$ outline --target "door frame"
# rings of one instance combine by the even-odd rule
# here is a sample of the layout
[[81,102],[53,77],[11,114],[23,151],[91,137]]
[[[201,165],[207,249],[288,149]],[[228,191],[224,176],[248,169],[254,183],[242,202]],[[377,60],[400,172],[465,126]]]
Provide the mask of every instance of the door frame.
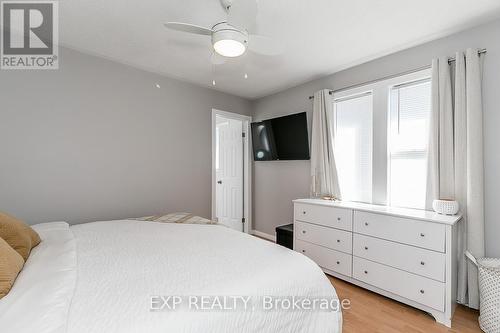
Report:
[[211,216],[214,221],[216,220],[216,137],[216,116],[218,115],[223,117],[242,121],[243,125],[243,133],[245,133],[243,154],[244,161],[243,162],[243,195],[244,199],[243,218],[245,218],[244,231],[246,233],[251,233],[252,229],[252,195],[251,180],[252,174],[251,170],[252,164],[251,141],[251,127],[252,117],[220,110],[216,109],[212,109],[212,126],[211,130],[212,134],[212,178],[211,176],[212,195]]

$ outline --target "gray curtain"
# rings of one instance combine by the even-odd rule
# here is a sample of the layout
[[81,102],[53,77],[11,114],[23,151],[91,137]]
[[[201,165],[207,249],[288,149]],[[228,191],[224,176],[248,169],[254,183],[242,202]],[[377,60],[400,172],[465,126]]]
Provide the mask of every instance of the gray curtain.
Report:
[[314,94],[313,115],[312,125],[311,144],[311,197],[317,198],[326,196],[341,199],[341,195],[339,187],[337,169],[334,156],[333,143],[333,137],[330,130],[333,129],[332,123],[333,117],[333,100],[328,90],[322,90]]
[[476,257],[483,257],[485,253],[484,244],[484,177],[482,91],[481,85],[482,73],[482,64],[477,50],[469,49],[464,53],[459,51],[456,55],[456,62],[450,66],[447,58],[434,59],[432,63],[432,111],[430,124],[429,159],[427,194],[427,209],[434,199],[453,199],[459,202],[464,219],[459,226],[457,261],[459,266],[457,301],[475,309],[479,308],[477,267],[467,260],[464,254],[467,249]]

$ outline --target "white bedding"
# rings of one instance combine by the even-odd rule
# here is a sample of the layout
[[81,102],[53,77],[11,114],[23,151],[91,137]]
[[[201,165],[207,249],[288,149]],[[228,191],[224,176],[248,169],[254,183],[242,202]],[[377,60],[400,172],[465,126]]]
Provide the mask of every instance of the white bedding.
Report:
[[30,255],[11,290],[4,298],[0,299],[0,332],[10,333],[37,332],[43,333],[48,332],[61,333],[66,332],[66,324],[71,301],[75,288],[77,274],[76,243],[67,222],[53,222],[33,226],[42,239],[41,243],[31,251]]
[[[76,243],[77,280],[75,284],[69,273],[61,283],[66,295],[68,287],[75,286],[70,304],[65,297],[60,297],[60,305],[52,307],[54,318],[51,322],[54,328],[61,328],[61,315],[67,319],[67,333],[115,332],[125,333],[133,332],[341,332],[342,319],[341,312],[303,310],[257,311],[151,311],[151,296],[190,295],[240,295],[257,297],[266,295],[277,296],[336,297],[335,291],[319,267],[303,255],[260,239],[218,225],[199,225],[169,224],[125,220],[83,224],[70,227]],[[40,310],[37,304],[48,304],[42,300],[52,296],[38,294],[31,305],[34,312]],[[17,292],[25,286],[17,282],[12,291]],[[45,333],[53,331],[45,326],[35,332]],[[18,328],[15,332],[34,332],[33,330],[22,330]],[[27,269],[34,262],[27,262]],[[4,324],[0,315],[0,325]]]

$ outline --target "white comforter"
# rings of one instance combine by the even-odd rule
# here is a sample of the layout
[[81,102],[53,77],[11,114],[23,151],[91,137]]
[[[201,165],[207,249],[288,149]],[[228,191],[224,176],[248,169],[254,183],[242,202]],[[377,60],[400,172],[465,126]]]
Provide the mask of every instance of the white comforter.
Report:
[[[36,278],[25,277],[25,273],[40,274],[29,270],[30,265],[36,265],[35,260],[49,262],[58,258],[36,255],[45,249],[36,247],[10,294],[0,301],[0,326],[3,332],[67,332],[71,333],[112,332],[297,332],[341,332],[341,312],[316,310],[234,311],[151,311],[151,297],[176,295],[251,296],[256,300],[261,296],[299,296],[336,298],[335,290],[320,269],[305,256],[263,240],[218,225],[200,225],[168,224],[124,220],[81,224],[67,229],[68,235],[72,235],[76,244],[76,256],[72,256],[72,242],[63,242],[66,247],[58,253],[65,258],[54,274],[54,281],[60,281],[55,289],[53,284],[18,301],[17,296],[30,285],[36,284]],[[46,247],[50,247],[50,233],[37,226]],[[13,320],[30,318],[31,323],[46,323],[40,327],[26,322],[14,325]],[[16,306],[8,315],[2,315],[2,307]],[[76,259],[72,274],[71,258]]]

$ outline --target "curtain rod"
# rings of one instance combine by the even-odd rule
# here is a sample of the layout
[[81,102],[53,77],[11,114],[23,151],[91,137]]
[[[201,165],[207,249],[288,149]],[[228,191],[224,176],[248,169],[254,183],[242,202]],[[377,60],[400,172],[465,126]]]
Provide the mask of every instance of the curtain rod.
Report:
[[[409,74],[423,70],[431,68],[431,65],[427,65],[419,68],[414,69],[387,76],[369,81],[345,87],[334,91],[335,90],[330,90],[329,93],[331,96],[334,92],[338,92],[346,90],[355,88],[369,84],[401,76]],[[487,53],[487,49],[483,47],[483,49],[478,50],[478,54],[481,55]],[[448,63],[451,63],[456,61],[455,57],[452,57],[448,58]],[[314,96],[309,96],[310,100],[314,99]]]

